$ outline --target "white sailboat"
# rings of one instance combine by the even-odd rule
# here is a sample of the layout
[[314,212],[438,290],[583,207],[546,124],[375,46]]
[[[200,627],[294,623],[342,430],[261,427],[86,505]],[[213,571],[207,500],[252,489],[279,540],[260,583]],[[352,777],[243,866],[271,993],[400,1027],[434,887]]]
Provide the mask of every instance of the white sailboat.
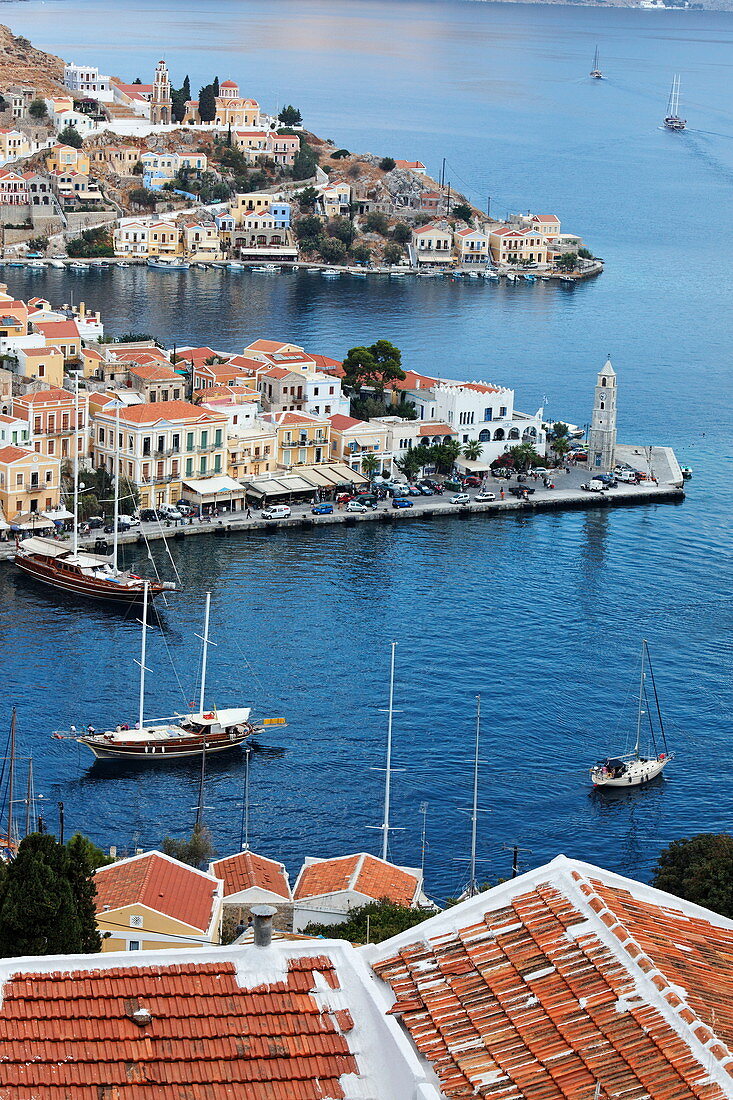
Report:
[[664,127],[670,130],[677,131],[685,130],[686,121],[679,116],[680,75],[674,75],[667,108],[667,113],[664,119]]
[[596,46],[595,51],[592,71],[590,72],[590,76],[595,79],[602,79],[603,75],[599,66],[599,53],[598,46]]
[[[640,786],[658,777],[675,754],[668,751],[664,729],[647,642],[645,639],[642,644],[640,685],[638,702],[635,745],[632,752],[613,757],[609,757],[599,762],[590,769],[590,778],[595,788]],[[647,693],[647,667],[651,682],[660,735],[665,749],[654,756],[642,755],[640,751],[643,719],[645,715],[649,718],[649,725],[652,741],[654,741],[654,731]]]

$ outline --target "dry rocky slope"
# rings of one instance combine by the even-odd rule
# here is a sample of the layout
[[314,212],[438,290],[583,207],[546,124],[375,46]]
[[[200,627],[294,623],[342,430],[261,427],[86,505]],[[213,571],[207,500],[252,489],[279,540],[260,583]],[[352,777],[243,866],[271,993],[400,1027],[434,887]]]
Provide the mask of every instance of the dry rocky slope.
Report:
[[25,83],[31,84],[40,92],[48,94],[63,94],[63,81],[64,63],[61,58],[33,47],[28,39],[16,35],[6,26],[0,24],[0,87]]

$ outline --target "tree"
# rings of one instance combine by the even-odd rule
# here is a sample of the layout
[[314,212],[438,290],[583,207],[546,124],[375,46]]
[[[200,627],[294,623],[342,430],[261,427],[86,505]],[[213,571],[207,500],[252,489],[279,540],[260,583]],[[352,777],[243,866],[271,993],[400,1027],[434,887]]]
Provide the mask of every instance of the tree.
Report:
[[342,148],[337,150],[330,154],[331,159],[342,159],[346,158],[351,155],[348,150]]
[[92,953],[101,950],[101,937],[97,928],[95,902],[97,891],[93,876],[96,868],[113,862],[99,848],[86,838],[77,832],[67,844],[69,868],[69,880],[75,903],[83,952]]
[[27,243],[29,250],[39,252],[45,252],[49,244],[49,238],[43,234],[39,236],[30,238]]
[[422,460],[426,457],[422,452],[428,450],[422,446],[415,448],[410,448],[401,458],[397,459],[395,463],[398,468],[410,482],[415,479],[426,462]]
[[51,835],[34,833],[22,840],[15,858],[9,865],[2,881],[0,905],[0,956],[70,954],[99,950],[101,942],[96,931],[93,898],[96,892],[91,876],[91,871],[78,844],[71,853]]
[[353,242],[356,232],[352,223],[347,217],[337,217],[330,220],[327,226],[327,231],[329,236],[337,238],[345,244],[348,249]]
[[29,105],[29,114],[33,119],[40,120],[45,119],[48,113],[46,104],[44,99],[40,98],[34,98]]
[[569,440],[565,437],[561,437],[552,441],[552,449],[559,459],[562,460],[568,452],[570,448]]
[[473,209],[466,203],[458,203],[452,207],[452,216],[469,224],[473,216]]
[[399,263],[404,255],[402,246],[394,242],[389,242],[384,248],[383,255],[384,261],[387,265],[391,266]]
[[699,905],[709,908],[725,917],[733,917],[733,837],[727,834],[713,834],[705,833],[674,841],[661,851],[653,874],[652,883],[657,888]]
[[320,218],[315,215],[307,215],[296,220],[294,224],[294,231],[299,240],[307,238],[319,238],[322,234],[322,223]]
[[68,125],[58,134],[58,141],[62,144],[76,148],[81,148],[83,145],[83,139],[76,129],[72,125]]
[[163,841],[162,850],[165,854],[177,859],[194,867],[200,868],[207,864],[215,853],[213,847],[210,830],[205,825],[195,825],[190,840],[178,840],[167,836]]
[[153,208],[162,200],[162,196],[151,190],[142,187],[140,188],[135,188],[130,192],[128,197],[131,204],[144,207]]
[[334,237],[324,237],[319,240],[318,249],[323,260],[327,263],[343,263],[346,258],[347,252],[347,245],[341,240]]
[[362,470],[365,475],[371,479],[381,470],[381,460],[375,453],[368,453],[362,457]]
[[471,440],[463,446],[462,450],[463,456],[471,461],[476,461],[481,458],[483,451],[483,445],[477,440]]
[[379,165],[380,169],[385,172],[389,172],[393,170],[396,166],[395,160],[391,157],[385,157],[380,160]]
[[383,236],[387,232],[389,224],[387,217],[384,213],[377,211],[372,211],[365,217],[365,227],[367,231],[377,233]]
[[509,453],[513,459],[515,468],[519,470],[525,470],[535,465],[541,464],[542,459],[532,443],[528,442],[524,442],[509,448]]
[[392,231],[392,237],[397,243],[404,244],[410,241],[412,236],[412,231],[409,225],[403,222],[400,222],[395,225]]
[[563,254],[562,254],[556,262],[556,267],[561,270],[566,271],[571,271],[575,269],[577,262],[577,254],[572,252],[568,252]]
[[308,179],[315,175],[316,168],[318,167],[318,156],[311,146],[301,138],[300,147],[295,156],[292,171],[293,179],[297,180]]
[[401,366],[401,351],[388,341],[380,340],[368,347],[357,347],[350,349],[343,363],[344,372],[343,385],[359,394],[363,386],[373,389],[378,397],[382,398],[385,387],[392,386],[395,382],[404,380],[406,376]]
[[292,105],[286,105],[280,112],[277,119],[286,126],[300,126],[302,123],[302,116],[301,111]]
[[76,859],[83,859],[89,867],[92,874],[100,867],[112,864],[115,860],[81,833],[77,832],[71,837],[66,846],[70,853],[74,854]]
[[371,260],[371,250],[367,244],[363,243],[359,243],[351,248],[351,255],[356,263],[365,264]]
[[569,430],[568,425],[563,422],[554,422],[552,430],[552,435],[555,440],[562,438],[567,437]]
[[583,247],[578,249],[578,256],[582,258],[590,260],[594,258],[593,253],[587,248]]
[[190,80],[187,74],[180,89],[171,89],[172,111],[172,116],[175,122],[181,122],[185,116],[186,104],[191,99]]
[[306,934],[331,938],[335,935],[352,943],[379,943],[422,922],[435,913],[432,909],[420,908],[414,909],[394,903],[387,899],[377,900],[350,910],[347,921],[337,926],[312,923],[305,928]]
[[430,459],[435,466],[439,473],[446,474],[451,473],[456,461],[460,456],[461,452],[461,445],[455,440],[450,440],[447,442],[433,445],[429,450],[430,455]]
[[83,258],[96,257],[109,257],[114,256],[114,248],[113,239],[109,227],[103,226],[82,231],[80,237],[74,238],[67,243],[67,254],[71,257]]
[[317,190],[313,187],[309,186],[296,194],[296,198],[302,211],[312,211],[317,203],[319,195]]
[[206,122],[210,122],[214,120],[216,116],[216,94],[214,90],[214,83],[203,86],[199,91],[199,105],[198,110],[201,121]]

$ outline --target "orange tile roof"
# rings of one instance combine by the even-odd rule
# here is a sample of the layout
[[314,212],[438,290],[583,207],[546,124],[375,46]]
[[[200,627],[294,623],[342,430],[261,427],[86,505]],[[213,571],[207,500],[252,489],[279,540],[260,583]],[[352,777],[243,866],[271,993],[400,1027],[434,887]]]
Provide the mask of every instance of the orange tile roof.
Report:
[[[367,422],[342,414],[334,414],[328,418],[333,428],[340,432],[365,424]],[[377,427],[381,430],[381,426]]]
[[479,1096],[504,1100],[591,1100],[600,1085],[600,1096],[639,1100],[719,1100],[733,1093],[733,923],[681,900],[560,856],[549,865],[470,900],[372,950],[373,968],[396,994],[392,1012],[399,1016],[421,1054],[431,1062],[446,1098]]
[[298,347],[293,345],[286,341],[279,341],[263,339],[258,339],[250,344],[244,351],[276,352],[287,346]]
[[397,381],[391,384],[391,388],[402,390],[428,389],[437,384],[437,379],[428,376],[424,376],[413,371],[405,371],[406,376],[404,380]]
[[[74,402],[74,394],[59,387],[49,387],[48,389],[42,390],[32,393],[28,393],[16,399],[19,404],[38,405],[55,403]],[[80,402],[83,400],[85,395],[80,394]]]
[[161,363],[140,363],[130,367],[128,373],[134,375],[142,380],[149,381],[183,381],[181,375],[177,374],[172,368]]
[[78,338],[80,335],[78,326],[76,322],[72,320],[66,320],[64,321],[34,322],[34,326],[45,336],[49,337],[54,340],[61,338]]
[[206,931],[211,923],[216,885],[210,876],[158,852],[151,852],[100,868],[95,874],[94,881],[97,888],[95,903],[98,915],[102,916],[105,907],[111,910],[136,904],[145,906],[199,930]]
[[[337,970],[326,955],[289,958],[282,982],[243,989],[234,962],[226,958],[215,961],[95,967],[93,957],[85,957],[86,968],[52,972],[17,972],[5,982],[0,1017],[3,1097],[88,1100],[265,1100],[337,1100],[346,1096],[340,1078],[360,1072],[345,1035],[354,1027],[348,1010],[324,1007],[316,989],[340,990]],[[246,947],[236,957],[243,968],[258,948]],[[137,1024],[133,1014],[142,1008],[152,1014],[149,1024]],[[311,943],[291,947],[307,951]]]
[[211,873],[224,882],[224,897],[255,887],[271,892],[291,901],[291,892],[286,871],[283,864],[250,851],[242,851],[214,862],[210,866]]
[[161,421],[169,422],[173,421],[192,420],[203,422],[209,420],[220,420],[224,418],[214,413],[203,410],[199,407],[183,400],[174,400],[166,402],[146,402],[120,410],[119,416],[123,421],[136,424],[151,424]]
[[470,390],[481,393],[496,393],[500,392],[499,387],[489,385],[481,383],[466,382],[468,383],[461,383],[461,388]]
[[9,463],[35,455],[38,453],[29,448],[22,448],[11,445],[0,448],[0,463]]
[[298,877],[293,894],[296,900],[344,891],[354,891],[376,900],[387,898],[398,904],[409,906],[415,901],[420,885],[418,878],[404,869],[365,853],[316,861],[304,865]]
[[421,424],[419,430],[419,436],[445,435],[452,435],[457,434],[455,430],[445,423],[437,422],[427,422]]

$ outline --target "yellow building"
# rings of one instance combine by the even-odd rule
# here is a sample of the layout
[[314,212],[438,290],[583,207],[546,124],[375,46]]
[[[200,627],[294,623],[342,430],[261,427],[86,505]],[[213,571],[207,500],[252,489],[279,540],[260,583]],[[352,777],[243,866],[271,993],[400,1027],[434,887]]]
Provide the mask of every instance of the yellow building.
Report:
[[[388,427],[382,423],[371,421],[362,421],[347,415],[337,414],[330,417],[331,457],[332,461],[343,461],[354,471],[369,476],[376,474],[390,474],[392,457],[388,450]],[[370,458],[365,469],[362,462],[367,455],[373,456],[380,464],[374,469],[369,468]]]
[[62,387],[64,380],[64,357],[60,349],[55,344],[39,348],[19,348],[16,353],[18,361],[20,374],[27,379],[41,380],[51,387]]
[[[166,503],[174,503],[183,496],[182,479],[203,479],[226,474],[227,446],[227,417],[180,400],[132,405],[119,412],[122,443],[120,450],[120,474],[139,488],[141,507],[154,507]],[[93,412],[92,435],[92,455],[95,468],[103,465],[110,473],[114,473],[116,412],[106,407]]]
[[79,393],[79,429],[77,433],[75,412],[76,402],[74,394],[62,388],[50,387],[15,398],[13,405],[15,415],[22,417],[28,422],[34,447],[39,453],[64,460],[73,458],[75,439],[78,454],[81,458],[87,454],[87,435],[84,429],[88,422],[86,393]]
[[289,412],[266,413],[260,418],[262,423],[273,428],[277,437],[277,462],[279,467],[287,469],[300,465],[311,465],[329,461],[330,453],[330,424],[328,419],[321,419],[302,413]]
[[42,455],[28,447],[11,446],[0,447],[0,511],[9,522],[19,515],[30,512],[41,512],[58,508],[60,499],[60,459]]
[[444,265],[453,263],[452,251],[453,241],[453,233],[451,227],[442,223],[430,223],[412,230],[412,242],[418,265]]
[[[211,126],[227,129],[230,125],[232,129],[257,128],[261,125],[259,104],[256,100],[241,98],[238,84],[230,79],[221,83],[216,101],[215,117]],[[184,125],[201,125],[198,101],[187,101],[185,106]]]
[[151,257],[161,256],[174,257],[181,254],[181,245],[178,227],[172,223],[160,221],[151,223],[147,227],[147,255]]
[[90,158],[84,150],[65,145],[56,145],[50,151],[46,159],[46,167],[51,172],[74,172],[88,177],[90,171]]
[[31,150],[30,144],[26,135],[21,131],[13,129],[4,128],[0,130],[0,162],[4,163],[11,160],[27,156],[30,154]]
[[245,218],[254,213],[268,213],[275,198],[272,194],[253,192],[252,193],[236,194],[230,205],[230,213],[234,218],[236,225],[240,226]]
[[183,250],[186,257],[204,261],[218,260],[221,256],[219,233],[216,225],[195,221],[190,223],[184,223],[181,230]]
[[535,228],[525,228],[505,226],[491,231],[490,236],[490,245],[492,258],[496,264],[505,265],[532,263],[547,264],[547,242],[544,236]]
[[179,948],[184,950],[220,943],[223,884],[217,878],[156,851],[150,851],[100,868],[95,872],[97,926],[103,937],[102,951],[131,951]]

